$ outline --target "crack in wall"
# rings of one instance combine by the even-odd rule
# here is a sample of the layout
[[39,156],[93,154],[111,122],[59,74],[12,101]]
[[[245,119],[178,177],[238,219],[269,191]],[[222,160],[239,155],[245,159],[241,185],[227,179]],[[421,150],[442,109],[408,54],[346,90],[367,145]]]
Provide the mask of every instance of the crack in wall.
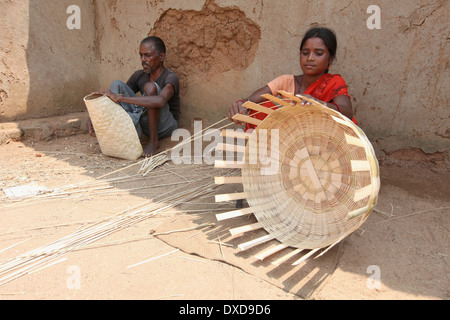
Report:
[[409,22],[409,24],[403,32],[405,32],[412,28],[417,27],[421,27],[425,24],[426,20],[434,14],[437,10],[441,9],[442,5],[443,5],[443,1],[442,1],[436,6],[438,7],[433,8],[431,12],[424,12],[425,16],[423,16],[423,11],[428,11],[427,9],[433,5],[431,4],[427,4],[423,5],[416,9],[411,13],[407,19]]

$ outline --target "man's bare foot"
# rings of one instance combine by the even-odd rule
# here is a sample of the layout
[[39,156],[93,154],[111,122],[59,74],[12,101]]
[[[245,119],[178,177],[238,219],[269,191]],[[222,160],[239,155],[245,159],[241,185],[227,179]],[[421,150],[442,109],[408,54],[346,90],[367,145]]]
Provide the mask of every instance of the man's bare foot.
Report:
[[96,137],[95,131],[92,123],[91,119],[89,118],[86,124],[86,128],[88,132],[92,137]]
[[150,143],[144,148],[143,155],[144,158],[153,157],[151,156],[155,155],[158,149],[158,145],[157,145]]

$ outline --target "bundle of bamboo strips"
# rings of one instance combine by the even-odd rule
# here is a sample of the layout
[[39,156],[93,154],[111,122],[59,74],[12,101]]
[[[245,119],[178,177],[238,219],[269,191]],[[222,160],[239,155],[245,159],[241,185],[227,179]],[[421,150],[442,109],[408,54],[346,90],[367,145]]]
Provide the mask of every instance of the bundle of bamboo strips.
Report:
[[162,165],[168,161],[169,161],[169,157],[168,157],[167,153],[161,153],[157,155],[146,159],[143,163],[138,173],[145,177],[146,176],[153,170],[157,167]]
[[[143,221],[157,214],[166,212],[178,205],[212,192],[216,187],[212,176],[207,176],[196,181],[189,181],[185,179],[187,183],[197,183],[201,185],[195,188],[183,186],[169,191],[155,198],[140,205],[122,212],[111,218],[101,220],[61,239],[7,261],[0,264],[0,286],[28,274],[39,271],[49,266],[64,261],[60,258],[71,252],[88,246],[100,239]],[[150,158],[139,161],[128,166],[99,177],[94,181],[85,181],[54,189],[39,195],[24,199],[10,200],[0,199],[2,205],[0,209],[10,208],[17,204],[27,204],[34,201],[43,201],[77,196],[96,195],[95,191],[103,192],[107,189],[109,194],[113,188],[112,184],[130,181],[147,176],[152,170],[168,161],[167,154],[172,150],[167,150]],[[142,166],[136,175],[104,179],[112,175],[120,173],[139,164]],[[182,143],[190,143],[195,140],[203,137],[205,131],[229,119],[225,118],[201,131]],[[230,123],[222,126],[219,131],[233,124]]]
[[121,213],[107,220],[103,220],[54,242],[19,256],[0,265],[0,286],[20,277],[43,268],[57,259],[73,251],[91,244],[96,241],[143,221],[159,213],[165,212],[178,205],[209,193],[213,191],[215,187],[212,176],[208,176],[199,180],[198,183],[204,182],[200,186],[195,188],[183,186],[160,195],[157,199],[153,199]]

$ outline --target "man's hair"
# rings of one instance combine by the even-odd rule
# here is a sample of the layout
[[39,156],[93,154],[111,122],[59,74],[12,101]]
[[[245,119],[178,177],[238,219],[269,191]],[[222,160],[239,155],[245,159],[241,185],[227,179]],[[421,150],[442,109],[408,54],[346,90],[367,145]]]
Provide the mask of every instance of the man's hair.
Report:
[[154,36],[150,36],[141,41],[141,45],[144,44],[153,43],[154,47],[154,48],[158,54],[163,53],[161,52],[166,53],[166,48],[165,44],[161,38]]

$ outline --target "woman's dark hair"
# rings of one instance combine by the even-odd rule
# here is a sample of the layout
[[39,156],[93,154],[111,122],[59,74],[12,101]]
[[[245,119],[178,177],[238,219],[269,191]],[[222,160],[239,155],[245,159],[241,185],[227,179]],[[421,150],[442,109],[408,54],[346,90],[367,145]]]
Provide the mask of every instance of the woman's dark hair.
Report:
[[154,45],[155,51],[159,54],[163,52],[164,53],[166,53],[166,48],[165,44],[161,38],[154,36],[150,36],[141,41],[141,44],[153,43]]
[[[323,27],[316,27],[307,31],[301,43],[300,48],[300,52],[308,39],[317,37],[318,38],[322,39],[330,54],[330,58],[335,58],[337,49],[337,41],[335,33],[330,29]],[[328,72],[328,69],[325,71]]]

